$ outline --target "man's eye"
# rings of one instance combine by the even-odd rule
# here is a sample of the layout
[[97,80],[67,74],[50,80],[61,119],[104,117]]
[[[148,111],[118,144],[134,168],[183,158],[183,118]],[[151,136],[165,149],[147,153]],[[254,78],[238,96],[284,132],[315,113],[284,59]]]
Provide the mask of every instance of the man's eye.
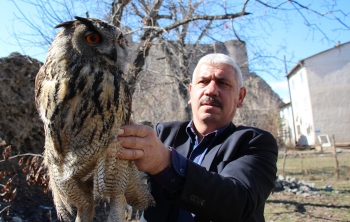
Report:
[[219,84],[222,85],[228,85],[226,82],[222,81],[220,81]]

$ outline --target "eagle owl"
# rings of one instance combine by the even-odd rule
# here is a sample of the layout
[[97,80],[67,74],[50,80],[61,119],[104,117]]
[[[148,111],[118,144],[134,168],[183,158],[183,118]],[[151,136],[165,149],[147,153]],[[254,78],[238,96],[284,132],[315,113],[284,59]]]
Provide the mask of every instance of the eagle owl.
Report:
[[44,160],[50,176],[50,186],[58,216],[61,220],[68,221],[73,212],[72,206],[76,206],[77,212],[76,221],[92,221],[94,213],[94,201],[105,200],[110,202],[110,213],[107,221],[124,221],[124,214],[126,203],[138,209],[144,209],[155,202],[146,184],[142,182],[142,178],[133,161],[121,160],[110,154],[112,149],[121,148],[115,139],[120,126],[129,123],[131,108],[131,97],[126,83],[122,76],[127,56],[126,41],[121,31],[117,28],[97,19],[76,17],[76,20],[64,22],[54,28],[62,28],[55,38],[48,52],[46,61],[37,74],[35,82],[35,101],[40,116],[44,124],[45,134],[45,143]]

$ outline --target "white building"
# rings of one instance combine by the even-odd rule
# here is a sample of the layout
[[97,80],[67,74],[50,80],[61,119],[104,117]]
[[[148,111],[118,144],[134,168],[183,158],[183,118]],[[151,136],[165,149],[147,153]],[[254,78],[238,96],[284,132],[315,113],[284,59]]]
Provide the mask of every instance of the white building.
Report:
[[285,146],[291,147],[295,146],[295,135],[293,119],[292,107],[290,102],[288,103],[287,103],[281,107],[280,108],[280,112],[281,128],[279,134],[279,138],[282,139],[283,142]]
[[289,138],[284,135],[284,142],[287,144],[295,145],[296,140],[298,145],[306,145],[313,146],[319,144],[318,136],[326,135],[330,138],[334,135],[336,143],[346,143],[350,142],[350,42],[341,44],[300,61],[287,75],[290,91],[291,99],[291,103],[281,108],[280,114],[284,127],[283,131],[288,132]]

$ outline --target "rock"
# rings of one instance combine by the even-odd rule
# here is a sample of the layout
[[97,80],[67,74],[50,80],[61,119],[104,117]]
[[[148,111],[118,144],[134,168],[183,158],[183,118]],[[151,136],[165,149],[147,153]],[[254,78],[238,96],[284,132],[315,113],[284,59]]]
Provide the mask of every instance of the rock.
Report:
[[320,195],[317,191],[314,191],[310,193],[315,196],[319,196]]
[[333,191],[332,186],[328,185],[326,185],[324,189],[326,191],[332,191],[332,189]]
[[309,197],[311,195],[308,193],[303,193],[302,196],[305,197]]
[[299,187],[297,183],[295,182],[291,182],[290,184],[290,188],[294,189],[292,188],[298,188]]
[[303,194],[303,191],[298,191],[297,190],[296,195],[300,195]]
[[299,187],[300,190],[304,192],[310,192],[311,190],[311,188],[310,187],[306,185],[303,185]]
[[293,188],[295,189],[291,189],[291,192],[296,193],[299,191],[297,188]]
[[[303,180],[300,181],[296,178],[289,177],[287,176],[285,177],[281,175],[279,175],[275,183],[275,192],[284,192],[293,193],[296,195],[301,195],[305,197],[312,196],[310,195],[318,196],[320,195],[317,191],[315,183],[307,183]],[[330,191],[332,190],[331,186],[327,186]]]
[[280,181],[276,181],[275,184],[275,191],[277,189],[278,190],[282,190],[283,188],[283,186],[281,182]]

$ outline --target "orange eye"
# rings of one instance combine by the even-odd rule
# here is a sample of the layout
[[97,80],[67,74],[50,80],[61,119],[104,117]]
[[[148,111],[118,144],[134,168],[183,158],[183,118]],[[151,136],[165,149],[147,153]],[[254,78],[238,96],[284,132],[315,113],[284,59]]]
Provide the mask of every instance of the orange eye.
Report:
[[124,38],[123,34],[121,33],[117,41],[118,45],[121,45]]
[[121,45],[122,43],[122,39],[120,37],[118,40],[118,45]]
[[90,44],[98,44],[100,41],[100,35],[96,33],[91,33],[93,34],[88,34],[90,35],[85,36],[86,41]]

